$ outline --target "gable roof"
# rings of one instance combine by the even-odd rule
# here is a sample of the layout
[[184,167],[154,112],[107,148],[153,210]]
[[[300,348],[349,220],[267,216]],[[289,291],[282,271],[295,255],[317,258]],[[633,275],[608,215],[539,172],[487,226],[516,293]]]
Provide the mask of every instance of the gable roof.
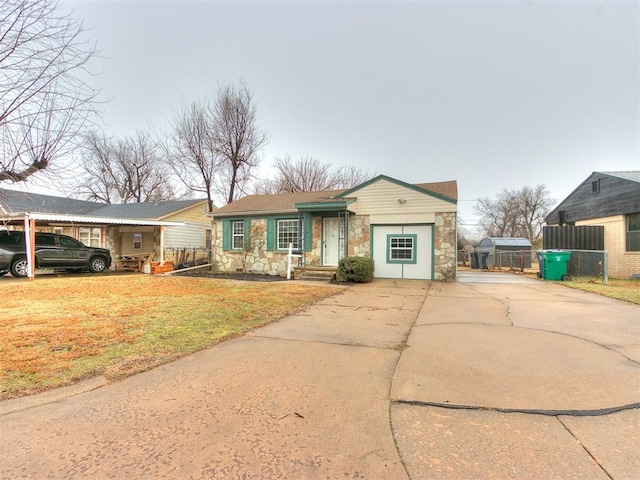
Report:
[[[640,210],[640,171],[621,171],[597,172],[592,173],[582,182],[545,217],[546,224],[553,225],[563,222],[573,222],[636,212]],[[599,183],[597,195],[592,194],[592,182],[597,182],[605,182],[610,188],[600,191]]]
[[6,189],[0,189],[0,206],[5,214],[22,213],[30,213],[53,214],[87,216],[115,219],[154,219],[159,220],[167,216],[201,203],[205,203],[207,199],[165,201],[159,202],[148,202],[124,204],[108,204],[33,193]]
[[31,212],[44,213],[57,213],[78,215],[87,214],[106,205],[101,203],[33,193],[6,189],[0,189],[0,205],[5,213]]
[[348,197],[353,193],[365,187],[381,180],[387,181],[403,187],[418,191],[430,195],[434,196],[453,203],[457,203],[457,181],[434,182],[428,183],[411,184],[383,175],[379,175],[363,183],[341,193],[337,197]]
[[93,216],[119,218],[161,219],[165,217],[196,205],[207,202],[207,199],[196,199],[194,200],[182,200],[155,202],[148,202],[121,204],[112,204],[103,206],[91,213]]
[[249,195],[237,200],[222,207],[213,213],[213,217],[224,216],[232,216],[236,214],[248,215],[270,213],[274,214],[281,213],[297,213],[296,204],[310,202],[325,202],[330,201],[344,190],[331,190],[327,191],[301,192],[272,194]]
[[634,182],[640,183],[640,171],[621,171],[617,172],[593,172],[596,173],[600,173],[604,175],[607,175],[620,178]]
[[428,194],[441,198],[454,203],[457,201],[457,181],[436,182],[432,183],[409,184],[384,175],[380,175],[349,190],[334,190],[271,194],[249,195],[228,204],[215,211],[212,217],[229,217],[237,215],[283,214],[292,214],[298,212],[300,204],[307,203],[330,203],[338,199],[343,199],[363,187],[382,179]]

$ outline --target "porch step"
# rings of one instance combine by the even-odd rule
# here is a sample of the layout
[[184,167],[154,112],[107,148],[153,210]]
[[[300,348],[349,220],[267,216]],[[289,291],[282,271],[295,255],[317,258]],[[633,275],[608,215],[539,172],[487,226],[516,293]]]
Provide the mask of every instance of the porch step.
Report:
[[335,277],[337,273],[337,267],[294,267],[294,278],[299,280],[320,281],[332,281]]

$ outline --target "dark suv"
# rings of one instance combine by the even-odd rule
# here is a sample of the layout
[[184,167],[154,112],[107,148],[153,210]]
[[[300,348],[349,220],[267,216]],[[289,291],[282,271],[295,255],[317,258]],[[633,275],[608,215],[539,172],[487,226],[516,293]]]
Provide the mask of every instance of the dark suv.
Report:
[[[51,268],[71,270],[88,270],[94,273],[102,272],[111,266],[111,255],[108,249],[89,247],[69,236],[49,233],[36,233],[35,258],[35,268]],[[28,275],[25,244],[25,235],[23,231],[0,231],[0,274],[4,274],[10,271],[13,276],[23,277]]]

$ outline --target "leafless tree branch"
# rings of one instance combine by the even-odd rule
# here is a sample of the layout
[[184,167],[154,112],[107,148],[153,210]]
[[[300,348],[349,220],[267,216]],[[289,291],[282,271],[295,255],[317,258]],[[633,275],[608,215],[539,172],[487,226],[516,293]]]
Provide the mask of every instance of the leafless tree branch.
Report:
[[81,22],[62,12],[57,0],[4,0],[0,5],[0,181],[21,182],[38,172],[53,168],[56,160],[76,147],[79,134],[95,119],[98,91],[90,87],[85,80],[90,74],[87,69],[90,60],[98,54],[96,48],[82,39],[83,28]]

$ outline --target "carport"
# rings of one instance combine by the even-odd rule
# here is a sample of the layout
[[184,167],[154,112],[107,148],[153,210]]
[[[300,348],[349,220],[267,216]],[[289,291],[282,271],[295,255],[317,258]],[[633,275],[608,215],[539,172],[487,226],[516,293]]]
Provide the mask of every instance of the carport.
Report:
[[34,260],[35,246],[35,234],[37,225],[44,226],[76,226],[80,225],[120,226],[159,226],[160,252],[160,263],[164,263],[164,227],[171,226],[184,226],[183,222],[164,221],[140,219],[127,219],[80,215],[34,212],[22,212],[20,213],[6,213],[0,214],[0,228],[10,225],[24,227],[26,254],[29,272],[28,277],[29,281],[33,281],[35,274],[35,264]]

